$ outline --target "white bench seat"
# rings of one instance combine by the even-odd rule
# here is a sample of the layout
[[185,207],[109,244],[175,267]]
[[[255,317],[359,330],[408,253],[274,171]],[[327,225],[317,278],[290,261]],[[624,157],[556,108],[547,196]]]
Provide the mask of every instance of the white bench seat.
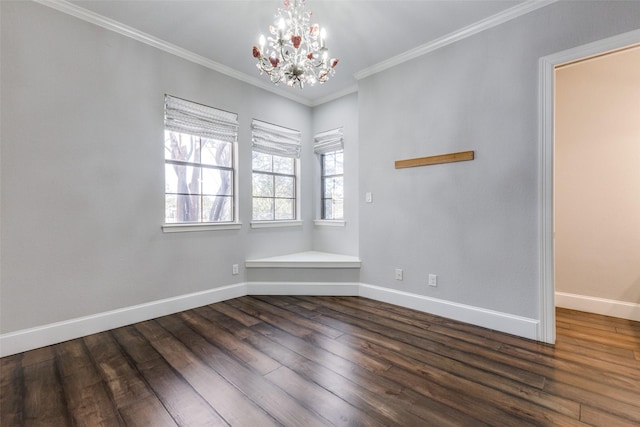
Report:
[[245,260],[245,268],[287,268],[342,269],[346,268],[351,269],[361,267],[361,261],[359,257],[315,251],[307,251],[296,253],[259,259]]

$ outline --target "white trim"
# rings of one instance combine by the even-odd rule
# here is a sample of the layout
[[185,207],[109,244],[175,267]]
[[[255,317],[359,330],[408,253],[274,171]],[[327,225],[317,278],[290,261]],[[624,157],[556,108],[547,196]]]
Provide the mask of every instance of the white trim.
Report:
[[344,227],[347,223],[343,220],[314,220],[314,225],[318,226],[339,227]]
[[54,323],[0,335],[0,357],[6,356],[108,330],[206,305],[247,295],[246,284],[241,283],[199,292],[183,295],[87,316]]
[[332,296],[358,296],[360,283],[355,282],[247,282],[247,295],[307,295],[311,296],[315,295]]
[[309,100],[289,92],[285,91],[269,82],[246,74],[214,61],[134,28],[126,25],[64,0],[33,0],[39,3],[98,26],[143,43],[228,76],[294,101],[309,107],[313,106]]
[[330,94],[326,96],[310,102],[309,107],[315,107],[323,104],[343,97],[350,94],[358,92],[358,85],[354,84],[344,89]]
[[[265,80],[238,71],[227,66],[170,43],[134,28],[64,0],[33,0],[36,2],[72,16],[143,43],[220,73],[299,103],[308,107],[315,107],[358,91],[358,85],[356,84],[316,100],[309,100],[276,86]],[[463,39],[543,7],[558,0],[528,0],[520,4],[430,42],[355,73],[354,77],[359,80]]]
[[360,296],[417,310],[532,339],[535,339],[539,321],[509,314],[380,287],[353,282],[249,282],[235,284],[200,292],[183,295],[92,315],[0,335],[0,357],[6,356],[108,330],[210,304],[248,295],[311,295]]
[[554,97],[554,71],[556,66],[635,44],[640,43],[640,30],[634,30],[629,32],[563,51],[541,58],[539,62],[539,165],[538,204],[540,209],[539,214],[539,275],[540,279],[539,306],[540,325],[539,340],[549,343],[555,343],[555,304],[554,299],[555,289],[554,266],[553,183],[553,163],[554,137],[553,121],[554,113],[553,109]]
[[529,0],[524,2],[496,14],[422,45],[412,49],[355,73],[354,77],[359,80],[416,58],[461,40],[519,17],[555,2],[556,0]]
[[186,232],[206,231],[225,230],[237,230],[241,229],[242,225],[241,223],[191,223],[187,224],[163,224],[162,227],[163,232],[167,233]]
[[538,327],[538,321],[533,319],[448,301],[371,285],[361,284],[359,296],[365,297],[440,316],[507,333],[530,339],[537,339]]
[[615,317],[640,322],[640,304],[635,303],[582,295],[560,292],[555,292],[555,300],[558,307],[594,313],[602,315]]
[[538,116],[539,124],[539,154],[538,159],[539,165],[538,204],[540,208],[539,223],[539,276],[541,281],[539,295],[539,309],[540,329],[538,333],[538,339],[551,344],[555,343],[554,263],[553,208],[553,102],[554,98],[553,85],[554,67],[549,65],[543,57],[539,66],[539,112]]
[[257,221],[251,222],[251,228],[255,229],[264,228],[292,227],[303,226],[303,220],[275,220],[273,221]]

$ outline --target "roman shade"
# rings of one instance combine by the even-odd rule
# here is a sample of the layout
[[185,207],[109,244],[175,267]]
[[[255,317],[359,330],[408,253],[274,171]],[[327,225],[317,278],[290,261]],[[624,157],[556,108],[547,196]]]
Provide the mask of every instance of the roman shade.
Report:
[[301,146],[301,132],[258,120],[254,119],[252,122],[252,149],[257,152],[291,158],[300,158]]
[[338,128],[336,129],[330,130],[316,134],[314,138],[314,152],[317,154],[321,154],[334,151],[342,150],[344,146],[343,139],[343,128]]
[[237,114],[199,104],[168,95],[165,95],[165,128],[174,131],[227,142],[236,142],[238,130],[238,118]]

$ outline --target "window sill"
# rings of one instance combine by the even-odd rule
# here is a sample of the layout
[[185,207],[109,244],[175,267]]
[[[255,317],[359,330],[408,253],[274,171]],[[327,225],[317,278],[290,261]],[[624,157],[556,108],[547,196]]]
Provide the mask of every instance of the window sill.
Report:
[[251,222],[251,228],[268,228],[287,227],[303,226],[303,221],[299,220],[280,220],[278,221],[261,221]]
[[241,229],[242,225],[241,223],[190,223],[188,224],[163,224],[162,229],[164,233],[188,232],[205,231],[228,230],[237,230]]
[[318,226],[339,227],[344,227],[347,223],[343,220],[314,220],[314,225]]

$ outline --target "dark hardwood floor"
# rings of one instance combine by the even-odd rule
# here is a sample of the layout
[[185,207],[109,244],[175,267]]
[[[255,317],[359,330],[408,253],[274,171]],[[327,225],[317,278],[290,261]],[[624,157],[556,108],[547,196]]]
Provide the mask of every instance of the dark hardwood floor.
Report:
[[313,297],[267,296],[244,297],[26,352],[1,359],[1,426],[198,426],[221,425],[246,426],[464,426],[593,425],[611,427],[640,425],[640,323],[561,309],[557,311],[557,345],[551,346],[367,299],[354,297]]

